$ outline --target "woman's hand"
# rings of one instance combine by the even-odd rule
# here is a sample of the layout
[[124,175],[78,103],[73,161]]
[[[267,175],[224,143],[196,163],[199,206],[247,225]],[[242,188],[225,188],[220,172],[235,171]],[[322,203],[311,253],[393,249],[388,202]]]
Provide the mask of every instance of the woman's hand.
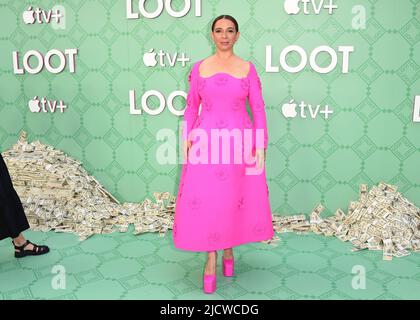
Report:
[[262,169],[265,163],[265,156],[266,150],[264,149],[257,148],[256,151],[256,164],[258,169]]
[[191,146],[191,141],[185,140],[183,142],[183,148],[184,160],[187,161],[188,159],[188,152]]

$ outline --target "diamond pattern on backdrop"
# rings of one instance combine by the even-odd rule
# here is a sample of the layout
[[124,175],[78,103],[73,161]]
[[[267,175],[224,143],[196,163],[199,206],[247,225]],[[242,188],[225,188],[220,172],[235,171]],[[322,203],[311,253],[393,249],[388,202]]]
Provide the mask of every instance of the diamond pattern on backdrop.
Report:
[[[227,13],[236,17],[240,25],[241,36],[234,53],[255,63],[262,80],[267,111],[270,142],[267,154],[267,173],[270,190],[270,201],[273,212],[284,214],[309,213],[316,201],[323,200],[328,214],[335,212],[337,205],[346,209],[349,200],[357,198],[358,183],[378,184],[378,172],[393,173],[387,182],[398,185],[410,200],[420,206],[419,181],[411,178],[418,174],[418,168],[420,125],[411,122],[413,97],[420,94],[420,3],[416,1],[362,1],[367,13],[366,30],[355,30],[351,28],[352,8],[361,1],[336,1],[339,7],[332,16],[324,12],[319,15],[286,15],[281,0],[257,0],[203,1],[201,18],[192,14],[176,20],[165,13],[154,19],[126,20],[125,1],[67,1],[62,4],[66,10],[66,28],[56,30],[46,24],[25,25],[20,18],[27,6],[18,1],[0,0],[0,83],[0,150],[6,150],[17,141],[20,130],[28,131],[30,141],[38,139],[62,150],[82,162],[87,170],[122,201],[136,202],[150,196],[154,190],[164,190],[175,194],[180,171],[178,165],[160,166],[154,157],[158,143],[155,138],[156,131],[164,127],[177,130],[180,119],[166,111],[155,117],[144,114],[137,116],[129,115],[128,90],[136,90],[138,102],[145,90],[157,89],[166,95],[175,90],[187,90],[189,67],[196,61],[212,54],[213,49],[209,34],[210,23],[217,14]],[[276,64],[281,50],[292,43],[310,50],[320,45],[328,45],[336,49],[340,45],[354,45],[355,50],[350,59],[350,73],[346,75],[335,70],[325,75],[318,75],[308,68],[298,74],[289,74],[282,70],[277,74],[265,74],[265,45],[272,45]],[[24,52],[34,49],[44,52],[53,49],[79,48],[75,73],[50,74],[45,70],[39,75],[14,75],[11,66],[12,51]],[[285,119],[281,113],[281,106],[292,99],[313,104],[328,104],[335,110],[329,119]],[[152,48],[172,53],[185,51],[192,60],[186,67],[148,69],[142,62],[142,55]],[[35,96],[63,99],[70,108],[63,114],[32,114],[27,107],[27,101]],[[239,296],[244,289],[238,284],[224,291],[226,296]],[[191,284],[185,282],[173,283],[173,290],[178,293],[187,291]],[[296,296],[295,292],[272,289],[272,296]],[[40,0],[30,4],[50,10],[51,1]],[[296,190],[305,190],[314,194],[295,196]],[[343,296],[340,292],[325,293],[330,297]],[[183,1],[173,1],[173,8],[180,8]],[[126,285],[134,285],[139,279],[128,279]],[[289,62],[294,65],[297,59],[292,55]],[[28,292],[11,293],[24,297]],[[139,191],[132,190],[129,185],[137,186]],[[380,156],[383,161],[371,163]],[[156,101],[151,99],[150,104],[156,107]]]

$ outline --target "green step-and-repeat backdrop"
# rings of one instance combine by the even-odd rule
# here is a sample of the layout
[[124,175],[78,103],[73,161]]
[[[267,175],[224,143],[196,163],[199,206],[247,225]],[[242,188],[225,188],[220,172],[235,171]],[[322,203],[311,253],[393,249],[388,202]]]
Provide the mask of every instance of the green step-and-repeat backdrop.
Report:
[[176,195],[181,168],[180,162],[160,164],[156,155],[163,142],[157,138],[162,129],[170,129],[178,135],[188,87],[188,75],[193,63],[213,54],[215,49],[210,36],[211,22],[219,14],[230,14],[238,20],[241,36],[234,49],[235,54],[254,63],[261,78],[267,115],[269,140],[266,162],[272,212],[283,214],[309,213],[320,201],[326,208],[326,214],[333,214],[337,208],[346,209],[350,200],[358,199],[359,184],[365,183],[371,186],[381,181],[398,186],[403,195],[419,207],[420,197],[420,0],[150,0],[32,1],[0,0],[0,150],[5,151],[16,142],[22,130],[27,130],[29,141],[39,140],[63,151],[82,162],[85,168],[121,201],[138,202],[146,197],[153,198],[153,191],[168,191]]

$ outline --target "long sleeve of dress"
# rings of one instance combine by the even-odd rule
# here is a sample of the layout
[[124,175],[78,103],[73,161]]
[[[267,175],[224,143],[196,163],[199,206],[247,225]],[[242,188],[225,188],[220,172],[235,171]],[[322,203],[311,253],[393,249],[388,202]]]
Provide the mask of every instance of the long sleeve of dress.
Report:
[[199,108],[201,102],[201,98],[198,89],[198,80],[199,72],[198,68],[199,64],[197,61],[190,72],[188,80],[189,82],[189,91],[187,97],[187,105],[184,113],[183,132],[183,140],[189,140],[188,137],[198,116]]
[[266,150],[268,143],[268,136],[266,116],[265,107],[265,103],[262,94],[262,87],[261,82],[256,69],[252,62],[250,64],[250,69],[249,80],[250,84],[249,89],[248,100],[254,121],[254,125],[255,129],[262,129],[264,133],[264,142],[263,146]]

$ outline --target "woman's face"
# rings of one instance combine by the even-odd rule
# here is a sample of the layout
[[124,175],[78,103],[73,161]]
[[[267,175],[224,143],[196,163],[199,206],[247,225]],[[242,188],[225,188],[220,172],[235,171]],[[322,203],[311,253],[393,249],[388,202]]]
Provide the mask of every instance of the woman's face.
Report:
[[216,22],[214,27],[214,31],[211,33],[213,41],[214,41],[216,46],[219,50],[226,51],[231,50],[236,41],[238,40],[240,33],[236,31],[235,26],[233,22],[227,19],[221,19]]

